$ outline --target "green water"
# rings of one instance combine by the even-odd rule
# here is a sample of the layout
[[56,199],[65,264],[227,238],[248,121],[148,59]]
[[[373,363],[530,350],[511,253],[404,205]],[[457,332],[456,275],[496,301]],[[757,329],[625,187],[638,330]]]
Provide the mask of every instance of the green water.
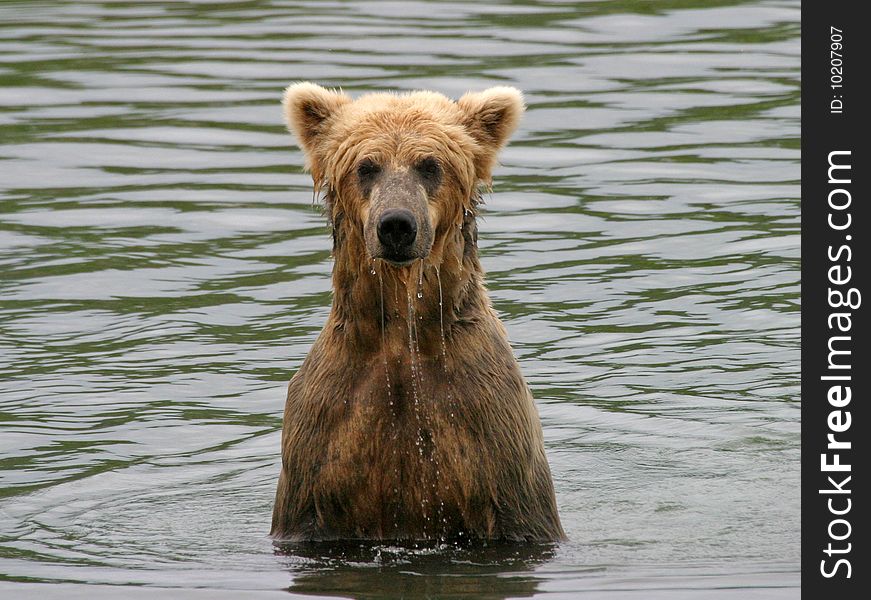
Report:
[[[229,598],[295,594],[352,597],[459,597],[794,598],[799,594],[799,233],[800,15],[798,2],[661,1],[462,3],[438,2],[0,2],[0,596]],[[556,547],[466,549],[371,547],[315,548],[289,555],[275,552],[267,535],[277,474],[284,388],[323,324],[330,304],[330,242],[298,150],[283,127],[280,100],[284,85],[307,79],[348,91],[434,89],[450,95],[506,84],[523,88],[530,108],[502,159],[480,228],[480,246],[492,296],[538,403],[567,542]]]

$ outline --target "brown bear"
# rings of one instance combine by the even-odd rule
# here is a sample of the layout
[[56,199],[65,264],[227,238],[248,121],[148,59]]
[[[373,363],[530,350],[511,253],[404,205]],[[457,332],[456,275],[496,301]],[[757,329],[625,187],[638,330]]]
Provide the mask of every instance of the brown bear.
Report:
[[289,385],[282,432],[282,467],[277,489],[271,534],[278,541],[333,540],[462,540],[556,541],[563,538],[539,417],[502,325],[489,301],[478,256],[476,218],[482,185],[489,185],[497,154],[517,125],[525,104],[519,90],[499,86],[453,100],[434,92],[368,94],[353,100],[343,93],[306,82],[290,86],[283,97],[287,123],[301,145],[317,191],[322,193],[333,240],[333,302],[326,325]]

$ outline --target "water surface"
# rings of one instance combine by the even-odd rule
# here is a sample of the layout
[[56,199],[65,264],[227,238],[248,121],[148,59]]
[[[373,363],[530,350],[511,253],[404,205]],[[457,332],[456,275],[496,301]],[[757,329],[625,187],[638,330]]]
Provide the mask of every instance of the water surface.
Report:
[[[0,5],[0,596],[230,598],[267,596],[416,597],[795,598],[799,587],[799,3],[680,0],[657,2],[273,2],[5,2]],[[324,323],[330,302],[330,242],[299,153],[283,126],[279,102],[284,85],[305,78],[348,91],[434,89],[453,96],[492,85],[514,85],[525,90],[529,111],[502,159],[480,228],[480,246],[491,292],[539,406],[563,523],[570,540],[556,547],[462,549],[347,546],[276,554],[267,534],[280,459],[278,447],[285,386]]]

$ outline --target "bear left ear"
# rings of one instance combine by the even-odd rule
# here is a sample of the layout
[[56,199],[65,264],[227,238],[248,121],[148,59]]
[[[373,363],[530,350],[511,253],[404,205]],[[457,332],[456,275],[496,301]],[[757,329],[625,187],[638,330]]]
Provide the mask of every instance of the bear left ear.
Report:
[[462,113],[462,124],[481,149],[480,155],[476,157],[476,168],[480,179],[486,183],[490,182],[490,172],[495,164],[497,155],[517,126],[525,107],[522,93],[514,87],[500,86],[476,93],[467,93],[456,102]]
[[286,120],[288,127],[297,138],[306,153],[310,158],[317,146],[318,140],[327,130],[331,119],[340,107],[352,101],[349,96],[339,91],[330,90],[309,82],[302,82],[291,85],[286,89],[283,102]]

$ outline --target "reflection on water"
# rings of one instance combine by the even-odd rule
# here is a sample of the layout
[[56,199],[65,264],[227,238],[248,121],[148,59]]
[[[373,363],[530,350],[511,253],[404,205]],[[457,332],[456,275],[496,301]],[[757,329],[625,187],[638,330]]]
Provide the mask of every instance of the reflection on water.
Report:
[[[623,598],[735,597],[794,598],[799,582],[799,3],[686,0],[651,3],[532,1],[502,3],[309,1],[113,2],[0,3],[0,595],[112,597],[167,593],[183,598],[281,594],[375,597],[400,594],[522,596],[611,593]],[[367,90],[431,88],[453,96],[503,83],[524,89],[529,109],[499,168],[480,228],[481,253],[491,292],[537,400],[567,542],[549,549],[441,548],[411,551],[387,547],[275,551],[268,538],[285,386],[325,320],[329,304],[330,242],[298,150],[284,130],[279,102],[284,85],[307,78],[357,94]]]
[[286,546],[281,551],[288,556],[287,564],[294,576],[290,591],[318,596],[325,595],[338,595],[355,598],[379,598],[388,592],[393,597],[421,598],[426,597],[440,598],[461,597],[493,599],[530,597],[536,592],[539,579],[533,572],[534,567],[553,557],[555,548],[549,544],[477,546],[471,548],[440,544],[422,544],[412,548],[355,543],[346,545],[309,544]]

